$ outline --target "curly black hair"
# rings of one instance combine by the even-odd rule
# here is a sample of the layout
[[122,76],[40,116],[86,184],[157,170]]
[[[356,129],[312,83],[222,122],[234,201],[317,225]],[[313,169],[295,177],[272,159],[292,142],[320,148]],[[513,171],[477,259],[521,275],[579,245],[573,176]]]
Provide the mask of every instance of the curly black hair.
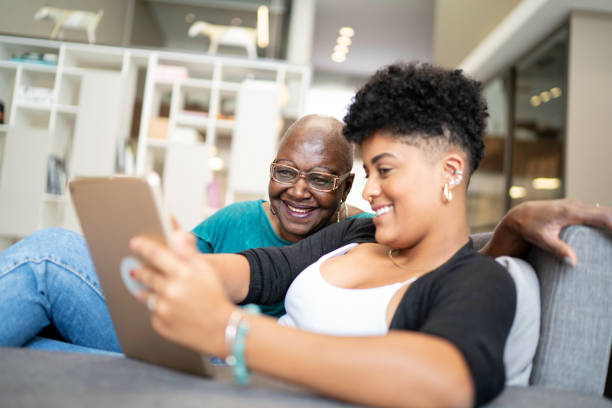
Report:
[[350,141],[360,144],[377,131],[387,131],[407,143],[423,141],[442,141],[460,147],[467,153],[470,166],[470,174],[477,168],[484,154],[483,136],[488,115],[487,106],[481,94],[482,87],[480,82],[465,77],[460,70],[448,70],[427,64],[411,63],[396,63],[378,70],[365,85],[358,90],[344,118],[345,126],[343,130],[344,136]]

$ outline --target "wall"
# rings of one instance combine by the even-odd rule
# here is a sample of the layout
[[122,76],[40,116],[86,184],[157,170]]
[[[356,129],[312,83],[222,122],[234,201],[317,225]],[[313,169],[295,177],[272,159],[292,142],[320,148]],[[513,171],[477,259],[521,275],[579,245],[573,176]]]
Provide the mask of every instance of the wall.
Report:
[[[49,38],[54,26],[51,20],[35,21],[34,14],[42,7],[47,5],[59,8],[74,9],[96,12],[100,9],[104,9],[104,14],[96,30],[96,43],[100,44],[121,45],[125,22],[127,1],[123,0],[55,0],[51,3],[45,0],[2,0],[2,8],[0,12],[0,31],[4,34],[32,37]],[[64,40],[87,42],[87,35],[83,32],[71,30],[66,30],[64,34]]]
[[583,200],[590,203],[599,203],[612,206],[612,182],[610,178],[612,174],[612,120],[610,100],[612,93],[612,83],[610,79],[612,72],[612,48],[609,43],[612,36],[612,14],[593,14],[585,12],[572,12],[570,19],[570,40],[567,117],[566,178],[566,196]]
[[131,28],[131,33],[125,37],[127,41],[124,41],[126,46],[132,45],[140,47],[160,47],[164,45],[164,38],[159,28],[156,24],[154,17],[152,13],[150,4],[141,1],[134,2],[133,20]]
[[434,63],[449,68],[454,68],[494,29],[521,0],[436,0],[434,19]]

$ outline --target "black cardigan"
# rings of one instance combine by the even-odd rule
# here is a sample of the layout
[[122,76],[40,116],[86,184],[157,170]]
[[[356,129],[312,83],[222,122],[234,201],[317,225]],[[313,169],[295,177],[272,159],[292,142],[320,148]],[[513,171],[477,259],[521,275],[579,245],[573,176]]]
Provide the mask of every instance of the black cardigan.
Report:
[[[455,345],[463,355],[469,367],[475,387],[477,405],[487,402],[500,393],[504,386],[505,378],[503,359],[504,346],[514,318],[516,299],[515,285],[506,270],[489,257],[476,252],[470,241],[441,266],[417,279],[408,289],[402,298],[391,322],[390,330],[406,330],[422,332],[443,338]],[[251,279],[248,294],[243,303],[269,304],[282,301],[291,283],[300,272],[323,255],[350,243],[374,242],[375,229],[372,220],[356,218],[347,220],[330,226],[293,245],[288,246],[251,249],[240,253],[248,259]]]

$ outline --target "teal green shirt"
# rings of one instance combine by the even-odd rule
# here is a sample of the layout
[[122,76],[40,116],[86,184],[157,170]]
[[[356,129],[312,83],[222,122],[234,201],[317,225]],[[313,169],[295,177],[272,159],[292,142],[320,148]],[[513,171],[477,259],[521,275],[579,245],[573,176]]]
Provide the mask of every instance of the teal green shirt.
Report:
[[[235,253],[253,248],[275,246],[283,246],[293,244],[281,238],[275,233],[263,208],[263,200],[254,200],[234,203],[224,207],[195,227],[192,231],[196,237],[198,249],[204,253]],[[262,305],[262,312],[270,316],[279,317],[285,314],[283,302],[272,305]],[[374,217],[371,213],[360,213],[349,218],[361,218]]]

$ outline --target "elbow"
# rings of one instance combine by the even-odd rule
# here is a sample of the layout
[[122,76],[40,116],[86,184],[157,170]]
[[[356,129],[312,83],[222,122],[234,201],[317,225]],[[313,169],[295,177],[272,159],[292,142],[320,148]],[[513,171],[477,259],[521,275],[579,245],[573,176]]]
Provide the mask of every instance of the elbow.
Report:
[[475,406],[475,390],[473,382],[469,373],[453,373],[445,374],[436,385],[431,395],[431,407],[438,407],[467,408]]
[[425,381],[420,388],[424,391],[423,396],[426,400],[421,405],[431,407],[443,407],[462,408],[473,407],[476,402],[476,389],[472,374],[466,360],[455,346],[445,341],[441,341],[436,353],[427,369],[422,370],[420,374],[421,380]]

